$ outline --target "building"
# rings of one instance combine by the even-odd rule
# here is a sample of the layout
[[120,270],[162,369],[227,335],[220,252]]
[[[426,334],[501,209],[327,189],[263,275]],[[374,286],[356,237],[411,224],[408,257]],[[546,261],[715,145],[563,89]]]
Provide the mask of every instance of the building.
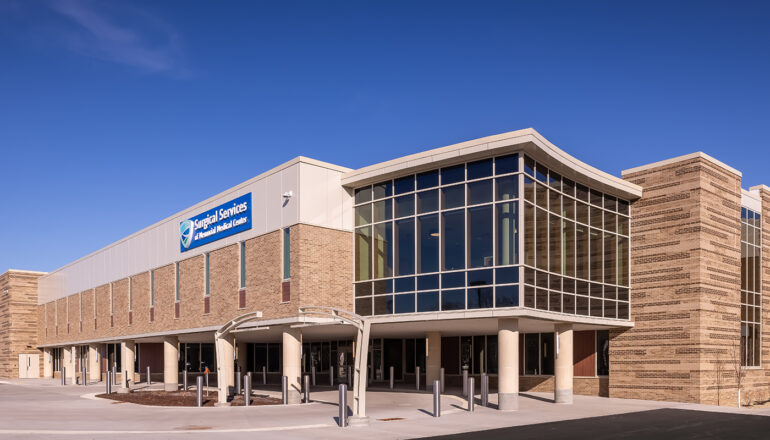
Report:
[[[8,353],[0,352],[0,375],[60,377],[63,367],[72,381],[85,372],[89,380],[103,380],[107,371],[142,382],[148,370],[169,389],[177,389],[183,370],[194,376],[208,368],[226,384],[233,382],[233,370],[263,372],[273,384],[288,376],[292,401],[299,401],[300,375],[313,372],[321,383],[348,381],[355,352],[355,328],[326,317],[302,313],[299,309],[321,305],[355,313],[372,323],[366,372],[373,386],[388,381],[429,384],[443,375],[448,386],[461,386],[463,375],[489,375],[492,390],[500,392],[500,409],[516,409],[518,391],[553,391],[556,402],[570,403],[574,394],[737,405],[736,371],[741,371],[744,403],[770,399],[770,374],[761,359],[769,355],[767,337],[762,338],[762,286],[765,209],[770,209],[770,187],[741,188],[741,173],[701,152],[628,170],[618,179],[565,153],[530,128],[435,149],[355,170],[299,157],[50,273],[8,272],[0,281],[7,291],[0,300],[1,338],[19,341]],[[38,312],[6,312],[9,297],[23,296]],[[231,321],[250,313],[252,318],[229,333],[216,333]],[[27,354],[41,353],[38,369]],[[30,364],[23,372],[16,362]],[[22,330],[37,326],[37,334]]]

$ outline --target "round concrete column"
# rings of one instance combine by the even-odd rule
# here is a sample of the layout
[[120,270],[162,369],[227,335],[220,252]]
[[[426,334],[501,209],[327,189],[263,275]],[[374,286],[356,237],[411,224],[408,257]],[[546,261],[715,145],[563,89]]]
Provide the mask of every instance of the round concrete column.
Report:
[[215,341],[217,353],[217,371],[218,399],[217,406],[226,406],[230,404],[227,400],[229,387],[234,385],[234,335],[228,334]]
[[573,400],[573,324],[557,324],[555,329],[556,337],[555,379],[554,396],[555,403],[571,404]]
[[237,342],[237,365],[241,371],[241,375],[245,375],[247,372],[247,352],[248,354],[247,344],[244,342]]
[[52,348],[43,348],[43,360],[44,358],[43,367],[43,378],[53,378],[53,369]]
[[88,349],[88,361],[89,381],[101,381],[101,370],[100,368],[98,351],[99,345],[97,344],[89,344]]
[[118,390],[119,393],[126,393],[130,392],[130,381],[133,381],[134,377],[135,347],[135,343],[132,341],[123,341],[121,344],[122,356],[121,360],[122,366],[122,386]]
[[427,352],[426,359],[426,390],[432,390],[434,381],[436,380],[440,380],[441,360],[441,334],[438,332],[428,332],[426,335]]
[[283,333],[282,355],[283,365],[283,375],[287,376],[288,380],[288,404],[301,403],[301,334],[301,330],[297,328],[286,328]]
[[179,384],[179,342],[177,337],[173,336],[167,336],[163,338],[164,358],[164,391],[177,391]]
[[77,371],[76,365],[77,353],[77,346],[71,346],[69,353],[69,359],[67,363],[66,363],[69,374],[69,379],[71,384],[76,385]]
[[518,409],[519,380],[519,320],[515,319],[500,319],[498,322],[498,408],[502,411],[512,411]]

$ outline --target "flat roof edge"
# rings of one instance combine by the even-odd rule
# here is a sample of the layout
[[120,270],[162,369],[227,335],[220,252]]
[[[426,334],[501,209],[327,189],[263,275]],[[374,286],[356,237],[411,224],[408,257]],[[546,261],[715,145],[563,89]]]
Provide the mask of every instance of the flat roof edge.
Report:
[[699,151],[697,152],[660,161],[632,168],[621,171],[622,176],[660,167],[672,164],[697,158],[701,158],[742,178],[742,172],[734,168],[703,152]]

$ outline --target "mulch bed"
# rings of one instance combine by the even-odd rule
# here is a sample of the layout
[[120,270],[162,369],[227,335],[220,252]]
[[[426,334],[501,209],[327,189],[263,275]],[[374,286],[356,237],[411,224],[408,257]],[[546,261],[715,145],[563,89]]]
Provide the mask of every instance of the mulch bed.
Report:
[[[192,407],[196,407],[196,393],[191,391],[178,391],[174,392],[158,391],[137,391],[132,393],[122,394],[117,393],[107,394],[99,394],[95,397],[113,400],[117,403],[122,403],[126,402],[144,405],[155,406],[169,406]],[[282,403],[281,399],[264,396],[251,396],[250,405],[254,406],[261,405],[278,405]],[[216,391],[210,391],[208,398],[204,391],[203,398],[203,406],[210,407],[214,406],[218,400]],[[244,396],[238,395],[230,402],[232,406],[244,406]]]

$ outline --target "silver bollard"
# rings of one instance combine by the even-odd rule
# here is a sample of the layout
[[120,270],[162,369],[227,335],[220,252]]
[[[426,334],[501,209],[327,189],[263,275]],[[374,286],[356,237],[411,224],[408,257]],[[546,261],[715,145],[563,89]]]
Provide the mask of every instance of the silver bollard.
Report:
[[251,372],[249,372],[249,374],[245,376],[244,377],[244,406],[249,406],[251,393]]
[[339,409],[339,427],[347,427],[347,386],[344,384],[339,384],[339,401],[338,405]]
[[314,366],[313,365],[311,369],[312,379],[312,386],[316,386],[316,367]]
[[61,385],[66,385],[66,367],[61,367],[61,377],[62,381]]
[[250,370],[247,374],[247,375],[249,379],[249,384],[251,385],[253,384],[252,379],[252,373]]
[[234,394],[237,395],[241,394],[241,378],[240,374],[236,371],[235,377],[235,381]]
[[416,390],[420,391],[420,367],[416,365],[415,372]]
[[265,385],[267,384],[266,367],[267,366],[263,366],[262,369],[262,375],[263,385]]
[[208,372],[204,372],[205,376],[206,391],[206,395],[208,398],[209,392],[209,376]]
[[310,380],[311,380],[310,376],[306,375],[304,377],[304,403],[310,403]]
[[88,385],[87,376],[86,372],[87,372],[86,368],[84,367],[83,366],[81,373],[81,381],[83,386],[87,386]]
[[440,417],[440,394],[441,382],[438,380],[434,380],[433,387],[433,417]]
[[111,394],[112,390],[112,386],[111,371],[107,371],[107,379],[105,383],[106,383],[106,394]]
[[347,383],[348,387],[352,387],[352,380],[353,380],[351,372],[351,368],[352,367],[348,366],[347,371]]
[[147,384],[150,385],[151,385],[151,367],[149,366],[147,366]]
[[188,391],[188,373],[186,369],[184,370],[183,371],[183,389],[185,392]]
[[481,404],[484,408],[488,406],[489,377],[486,373],[481,376]]
[[389,389],[391,389],[391,391],[394,387],[394,368],[395,367],[391,366],[389,368]]
[[334,387],[334,373],[333,366],[331,366],[330,365],[329,370],[330,386],[333,387]]
[[475,408],[475,400],[474,396],[475,394],[474,379],[475,378],[471,377],[468,380],[468,410],[469,412],[473,412]]
[[203,376],[198,375],[196,379],[197,388],[196,393],[196,403],[198,407],[202,407],[203,401]]
[[462,373],[463,387],[463,397],[467,397],[468,393],[468,387],[467,389],[468,379],[468,371],[467,369],[463,369]]
[[123,375],[124,385],[125,383],[125,388],[130,390],[130,380],[127,373],[127,370],[125,370]]
[[442,368],[440,368],[440,379],[441,393],[444,393],[445,391],[445,370],[442,366]]
[[286,376],[282,376],[282,404],[287,406],[288,402],[288,377]]
[[112,373],[113,385],[117,385],[116,364],[113,364],[112,369]]

